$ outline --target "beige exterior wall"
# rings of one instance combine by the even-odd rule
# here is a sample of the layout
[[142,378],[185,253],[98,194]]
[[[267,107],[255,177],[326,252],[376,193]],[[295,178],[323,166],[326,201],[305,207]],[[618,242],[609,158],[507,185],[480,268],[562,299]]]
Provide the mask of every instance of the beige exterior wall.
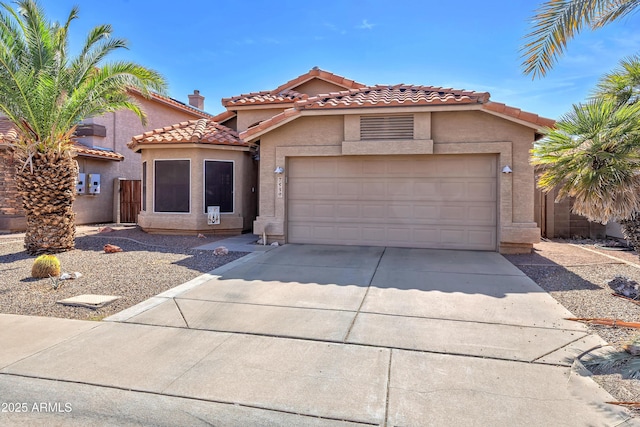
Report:
[[[425,143],[421,145],[405,140],[407,151],[394,154],[393,145],[396,141],[389,141],[391,148],[387,153],[380,152],[380,145],[373,146],[368,154],[390,155],[395,154],[497,154],[499,171],[507,164],[514,172],[510,174],[498,173],[498,238],[501,252],[526,252],[531,250],[533,244],[539,241],[540,231],[534,220],[534,180],[533,169],[529,162],[529,152],[535,137],[535,130],[480,111],[439,111],[429,114],[416,114],[414,125],[414,136]],[[277,178],[273,171],[278,166],[287,167],[287,158],[297,156],[343,156],[357,133],[352,127],[360,122],[354,116],[328,115],[309,115],[297,119],[261,136],[261,148],[259,216],[254,224],[254,232],[261,235],[264,230],[271,240],[286,242],[286,186],[281,198],[277,192]],[[366,150],[358,154],[367,154]],[[398,109],[393,112],[402,112]]]
[[127,148],[127,144],[131,141],[132,137],[148,131],[181,122],[199,118],[194,115],[139,96],[135,96],[137,102],[141,105],[147,116],[147,125],[143,126],[139,118],[132,112],[124,110],[85,120],[84,123],[93,123],[105,126],[106,130],[106,137],[97,136],[78,138],[85,145],[110,149],[124,155],[124,161],[99,160],[78,157],[80,172],[101,174],[101,195],[79,195],[74,204],[77,224],[85,224],[111,222],[115,221],[118,216],[116,210],[118,205],[114,191],[114,181],[120,178],[130,180],[141,180],[141,155]]
[[100,174],[100,194],[78,194],[73,205],[74,212],[76,213],[76,224],[106,223],[114,221],[113,209],[114,199],[113,169],[118,168],[113,163],[117,162],[78,157],[76,158],[79,168],[79,173],[85,173],[87,181],[89,174]]
[[325,94],[333,92],[344,91],[345,88],[323,80],[315,78],[294,88],[295,91],[306,94],[310,96],[314,96],[320,94]]
[[257,108],[259,109],[247,110],[241,109],[237,111],[237,131],[240,132],[245,131],[249,126],[253,125],[258,122],[268,119],[282,112],[285,108]]
[[[142,161],[147,161],[147,179],[146,210],[141,212],[138,219],[138,224],[147,232],[161,232],[185,234],[232,234],[239,233],[250,228],[255,217],[256,205],[251,199],[251,189],[255,188],[256,172],[255,162],[252,158],[248,149],[234,149],[230,148],[190,144],[167,147],[142,149]],[[187,159],[191,161],[190,208],[190,213],[154,213],[154,160]],[[204,203],[204,160],[225,160],[234,162],[234,213],[221,213],[221,224],[208,226]]]

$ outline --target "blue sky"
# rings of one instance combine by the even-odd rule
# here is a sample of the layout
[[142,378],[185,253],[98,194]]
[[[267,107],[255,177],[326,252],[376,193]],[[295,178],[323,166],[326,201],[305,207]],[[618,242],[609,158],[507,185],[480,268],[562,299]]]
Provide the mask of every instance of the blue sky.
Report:
[[316,66],[366,84],[406,84],[429,85],[490,92],[492,100],[556,119],[588,96],[600,76],[616,67],[621,58],[640,52],[640,16],[636,14],[595,32],[586,31],[570,43],[566,54],[545,78],[533,80],[521,72],[519,49],[529,28],[529,19],[541,0],[499,0],[442,2],[435,0],[396,1],[326,0],[318,2],[284,0],[278,1],[152,0],[40,0],[51,20],[64,21],[73,4],[80,7],[80,17],[72,27],[72,47],[80,44],[91,27],[104,23],[112,24],[115,35],[130,40],[130,49],[111,59],[127,58],[159,71],[169,82],[169,96],[187,103],[187,95],[197,89],[206,97],[204,109],[211,113],[224,111],[219,99],[249,92],[272,89]]

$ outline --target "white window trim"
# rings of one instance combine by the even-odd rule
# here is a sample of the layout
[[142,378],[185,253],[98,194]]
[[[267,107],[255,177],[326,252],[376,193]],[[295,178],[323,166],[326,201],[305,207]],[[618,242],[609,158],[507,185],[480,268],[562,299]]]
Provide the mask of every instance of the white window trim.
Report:
[[[154,159],[153,176],[153,212],[158,214],[177,215],[190,215],[192,211],[192,196],[191,192],[192,186],[192,175],[191,158],[168,158],[166,159]],[[183,161],[185,160],[189,162],[189,212],[157,212],[155,204],[156,198],[155,199],[156,187],[156,162],[163,161]]]
[[221,215],[230,215],[235,214],[236,200],[236,169],[235,160],[217,159],[203,159],[202,178],[202,197],[204,208],[204,215],[207,215],[206,210],[207,210],[206,201],[206,173],[205,175],[206,167],[206,162],[210,161],[217,162],[223,162],[232,163],[233,187],[233,194],[232,203],[233,205],[232,212],[220,212]]

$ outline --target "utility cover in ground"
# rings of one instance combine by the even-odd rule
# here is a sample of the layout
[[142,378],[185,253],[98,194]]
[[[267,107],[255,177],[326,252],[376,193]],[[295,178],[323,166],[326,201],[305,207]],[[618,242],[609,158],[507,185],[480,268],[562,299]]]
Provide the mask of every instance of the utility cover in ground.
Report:
[[121,298],[120,296],[96,295],[87,294],[73,297],[58,301],[56,302],[63,305],[72,306],[76,306],[97,309],[105,306],[112,303],[117,300]]

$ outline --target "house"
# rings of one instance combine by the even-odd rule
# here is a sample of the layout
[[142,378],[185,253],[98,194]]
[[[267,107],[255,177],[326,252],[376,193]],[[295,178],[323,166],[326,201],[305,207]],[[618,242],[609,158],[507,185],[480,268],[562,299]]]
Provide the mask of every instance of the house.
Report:
[[[401,84],[368,86],[316,67],[272,90],[251,93],[223,99],[224,112],[204,124],[214,137],[219,132],[239,138],[231,145],[255,152],[254,158],[259,158],[257,196],[258,214],[253,223],[253,232],[278,242],[488,250],[505,253],[528,252],[541,236],[534,215],[534,173],[529,161],[529,151],[542,128],[553,125],[554,121],[490,100],[490,93]],[[184,178],[184,192],[190,193],[192,210],[201,220],[189,220],[192,228],[202,230],[207,204],[222,204],[213,197],[206,202],[206,183],[203,154],[153,149],[147,157],[143,150],[143,158],[148,164],[169,157],[190,160],[189,184]],[[146,211],[140,215],[147,221],[170,213],[155,211],[156,194],[165,192],[164,184],[157,182],[160,171],[147,169]],[[255,188],[250,184],[235,189],[250,198]],[[130,147],[138,151],[145,135],[132,139]]]
[[[85,120],[77,129],[75,151],[80,173],[76,200],[73,207],[76,214],[76,224],[85,224],[119,222],[136,222],[140,196],[141,156],[125,148],[133,136],[145,131],[181,121],[213,117],[204,112],[204,98],[197,90],[189,96],[189,105],[158,94],[152,94],[150,98],[143,97],[139,91],[131,89],[129,94],[141,105],[147,116],[147,125],[143,126],[133,112],[124,110]],[[0,231],[18,231],[26,229],[26,223],[14,182],[13,176],[15,167],[11,150],[5,136],[12,132],[11,123],[5,118],[0,118]]]

